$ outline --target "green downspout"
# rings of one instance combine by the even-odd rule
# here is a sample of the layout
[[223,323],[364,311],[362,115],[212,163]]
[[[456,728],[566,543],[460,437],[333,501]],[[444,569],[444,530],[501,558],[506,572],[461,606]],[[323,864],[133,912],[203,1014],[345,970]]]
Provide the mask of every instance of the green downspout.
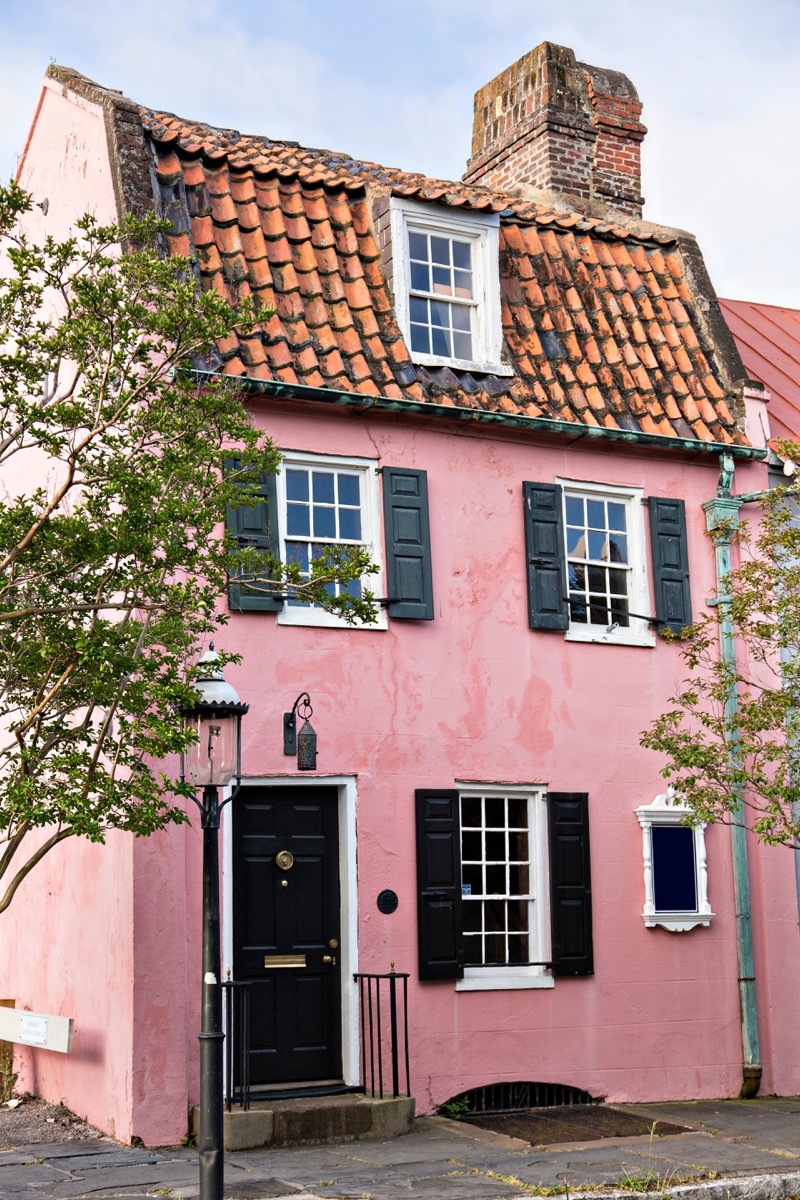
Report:
[[762,1072],[760,1061],[751,914],[743,792],[738,776],[742,763],[740,740],[734,728],[738,707],[738,696],[736,684],[736,650],[730,600],[731,547],[734,535],[739,526],[739,511],[742,504],[758,497],[756,493],[738,496],[732,495],[734,464],[732,456],[722,455],[720,481],[715,498],[703,504],[707,527],[715,546],[717,589],[717,602],[720,613],[720,654],[723,665],[731,671],[731,681],[724,707],[729,763],[736,777],[730,784],[734,802],[731,808],[731,833],[743,1054],[743,1080],[740,1094],[741,1098],[752,1098],[758,1093]]

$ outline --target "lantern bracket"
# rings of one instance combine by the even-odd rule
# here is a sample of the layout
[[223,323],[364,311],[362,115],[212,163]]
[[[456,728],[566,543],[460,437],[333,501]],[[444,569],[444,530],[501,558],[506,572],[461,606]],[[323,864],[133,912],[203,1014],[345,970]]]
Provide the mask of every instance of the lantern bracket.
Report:
[[297,754],[297,717],[298,713],[304,721],[309,719],[313,712],[310,702],[310,697],[307,692],[303,692],[297,698],[290,712],[283,713],[284,755],[293,756]]

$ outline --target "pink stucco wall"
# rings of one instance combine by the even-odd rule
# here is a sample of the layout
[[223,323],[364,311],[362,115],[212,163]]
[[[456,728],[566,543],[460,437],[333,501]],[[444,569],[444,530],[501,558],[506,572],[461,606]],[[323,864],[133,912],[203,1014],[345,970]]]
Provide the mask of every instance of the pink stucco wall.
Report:
[[[585,442],[538,444],[517,433],[439,426],[430,422],[265,403],[255,413],[281,448],[370,458],[380,463],[428,470],[436,619],[425,623],[390,621],[386,631],[282,627],[266,612],[235,615],[217,641],[244,660],[227,674],[251,708],[244,727],[245,775],[261,779],[296,773],[282,751],[281,716],[302,689],[313,695],[320,775],[352,777],[356,787],[358,968],[410,971],[411,1083],[422,1113],[467,1087],[514,1078],[565,1083],[617,1101],[737,1095],[741,1082],[741,1043],[729,837],[723,827],[708,830],[709,896],[716,915],[710,926],[679,935],[643,926],[642,833],[633,811],[664,789],[656,756],[638,747],[639,732],[658,714],[681,677],[680,650],[659,640],[653,648],[574,643],[528,628],[521,482],[573,479],[642,487],[646,495],[682,496],[686,501],[695,611],[715,587],[701,504],[716,491],[717,463]],[[21,1084],[69,1105],[118,1137],[153,1144],[175,1141],[185,1132],[188,1106],[197,1099],[196,1033],[199,1025],[200,835],[197,823],[139,842],[115,834],[104,848],[65,843],[28,880],[2,922],[0,990],[23,1007],[75,1017],[75,1047],[71,1057],[26,1050],[20,1054]],[[417,983],[416,887],[413,794],[416,787],[452,787],[455,780],[537,784],[590,794],[595,976],[558,980],[552,990],[457,992],[451,983]],[[800,981],[800,951],[792,854],[750,846],[764,1091],[800,1091],[800,1037],[792,1006]],[[86,207],[111,217],[113,196],[99,110],[48,85],[21,171],[23,184],[49,197],[53,231],[60,232]],[[737,470],[737,491],[764,486],[763,468],[744,465]],[[400,895],[397,913],[384,917],[375,907],[376,894],[389,885]]]

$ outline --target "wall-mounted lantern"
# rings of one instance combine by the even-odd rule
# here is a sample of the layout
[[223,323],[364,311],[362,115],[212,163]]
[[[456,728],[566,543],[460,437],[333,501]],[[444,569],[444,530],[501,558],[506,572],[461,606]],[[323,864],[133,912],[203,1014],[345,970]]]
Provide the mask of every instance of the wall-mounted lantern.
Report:
[[[313,712],[308,692],[299,694],[290,712],[283,713],[284,755],[297,755],[297,765],[299,770],[315,770],[317,765],[317,737],[309,719]],[[297,714],[304,721],[298,733],[297,728]]]

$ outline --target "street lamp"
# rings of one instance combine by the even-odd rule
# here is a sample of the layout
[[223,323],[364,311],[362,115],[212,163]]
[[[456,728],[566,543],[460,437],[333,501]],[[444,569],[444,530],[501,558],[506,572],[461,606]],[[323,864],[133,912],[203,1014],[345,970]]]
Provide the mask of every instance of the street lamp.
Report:
[[[219,838],[220,810],[238,793],[241,776],[241,720],[249,706],[241,702],[235,689],[225,681],[219,657],[212,642],[209,649],[200,659],[198,676],[194,684],[197,700],[182,712],[185,728],[196,736],[181,756],[181,781],[203,787],[202,801],[192,797],[200,812],[203,832],[202,963],[202,1014],[200,1039],[200,1105],[199,1166],[200,1200],[222,1200],[224,1176],[223,1114],[223,1047],[220,945]],[[229,783],[234,776],[236,781],[231,797],[220,803],[219,788]]]

